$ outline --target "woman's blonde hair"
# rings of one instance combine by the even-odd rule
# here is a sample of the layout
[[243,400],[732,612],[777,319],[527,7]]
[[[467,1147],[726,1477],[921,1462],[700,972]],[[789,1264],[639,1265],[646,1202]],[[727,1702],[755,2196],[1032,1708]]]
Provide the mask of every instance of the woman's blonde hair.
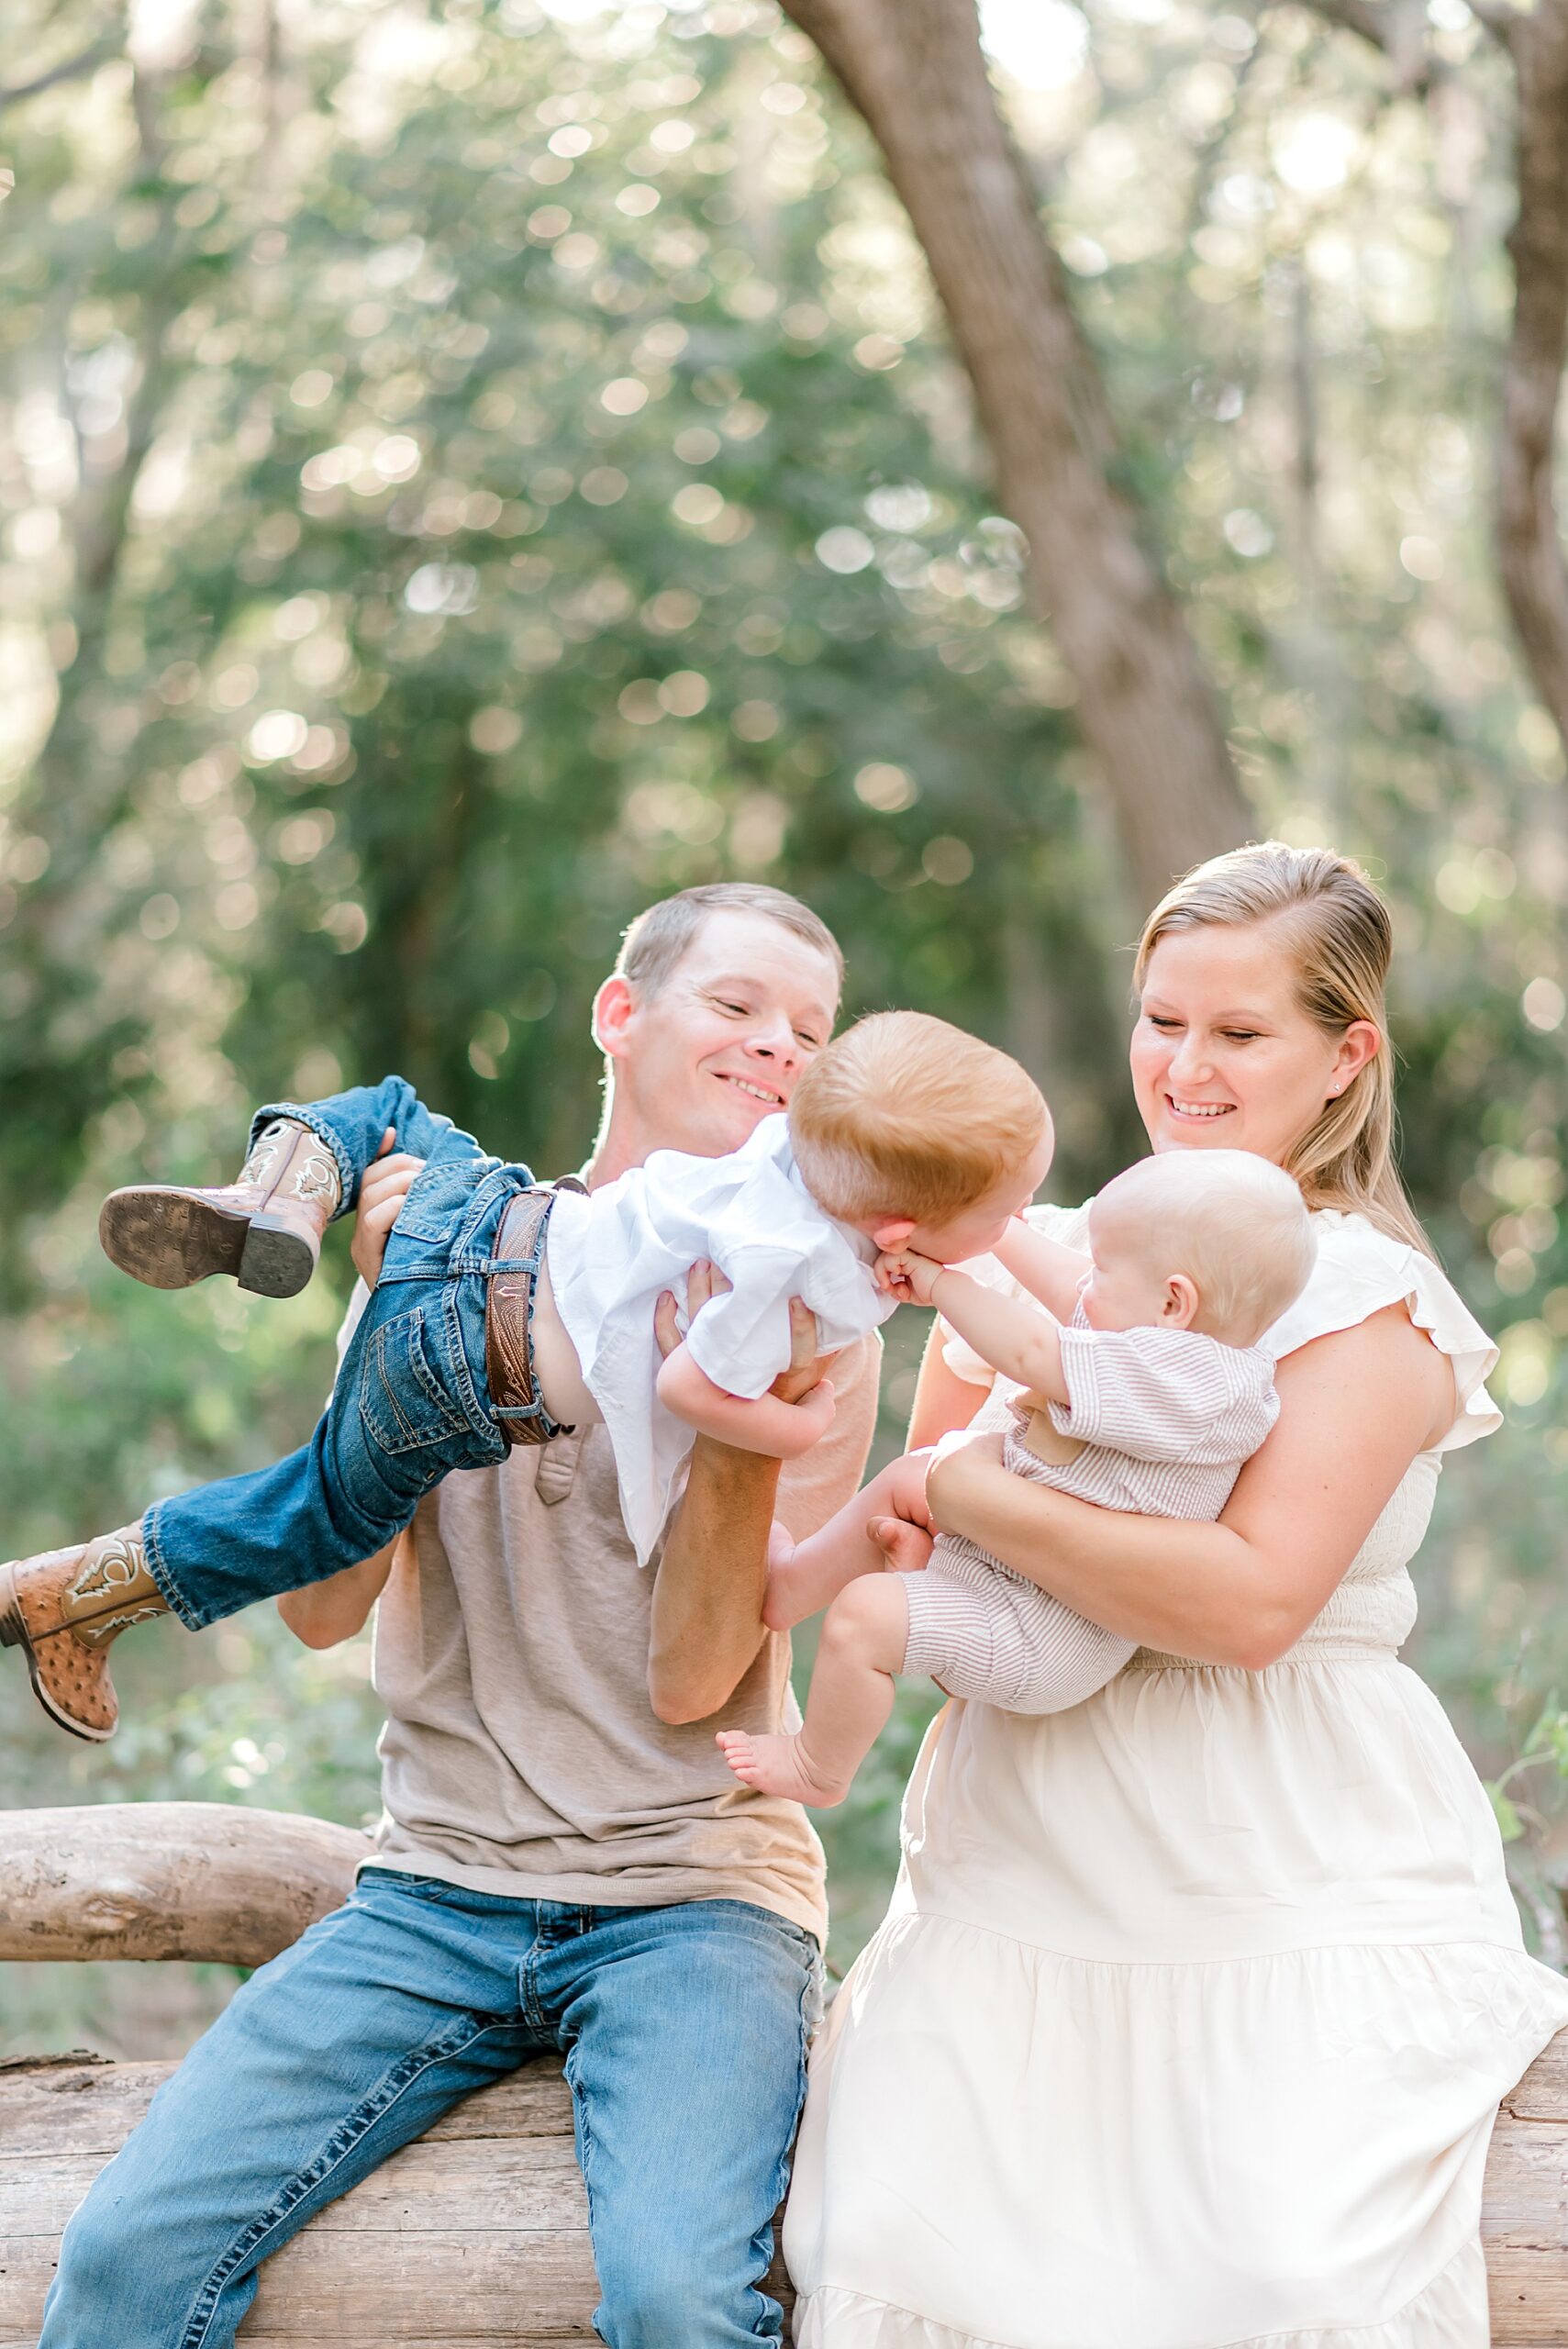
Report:
[[1276,922],[1290,944],[1298,1007],[1326,1036],[1338,1038],[1358,1020],[1375,1025],[1381,1038],[1376,1052],[1338,1097],[1330,1099],[1284,1161],[1309,1208],[1357,1211],[1385,1233],[1432,1254],[1395,1165],[1392,1050],[1387,1034],[1385,990],[1394,946],[1388,907],[1358,864],[1324,848],[1297,849],[1275,841],[1241,847],[1197,866],[1178,881],[1149,918],[1138,945],[1134,982],[1141,987],[1154,947],[1171,933],[1208,926],[1238,928]]

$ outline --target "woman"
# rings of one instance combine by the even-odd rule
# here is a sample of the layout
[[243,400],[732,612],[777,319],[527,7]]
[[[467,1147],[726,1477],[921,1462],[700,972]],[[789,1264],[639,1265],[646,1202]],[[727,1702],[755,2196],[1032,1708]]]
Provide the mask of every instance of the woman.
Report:
[[[1442,1454],[1498,1424],[1482,1383],[1496,1354],[1431,1258],[1391,1163],[1392,1074],[1382,994],[1392,944],[1387,910],[1357,868],[1326,852],[1264,844],[1218,859],[1179,884],[1151,918],[1140,947],[1132,1078],[1152,1147],[1255,1150],[1295,1174],[1315,1215],[1320,1260],[1304,1297],[1273,1331],[1282,1417],[1215,1527],[1109,1513],[1004,1473],[994,1432],[938,1464],[930,1491],[939,1519],[1106,1627],[1145,1642],[1125,1672],[1087,1703],[1044,1719],[952,1702],[932,1726],[906,1799],[903,1869],[889,1916],[841,1990],[815,2060],[785,2233],[803,2349],[1485,2349],[1490,2332],[1478,2229],[1483,2166],[1497,2099],[1568,2018],[1568,1984],[1525,1955],[1487,1799],[1433,1697],[1395,1657],[1416,1615],[1406,1566],[1428,1524]],[[911,1440],[921,1444],[970,1419],[985,1366],[938,1333],[922,1375]],[[1077,1241],[1084,1211],[1037,1210],[1043,1228]],[[1006,1411],[995,1398],[975,1424],[995,1431]]]

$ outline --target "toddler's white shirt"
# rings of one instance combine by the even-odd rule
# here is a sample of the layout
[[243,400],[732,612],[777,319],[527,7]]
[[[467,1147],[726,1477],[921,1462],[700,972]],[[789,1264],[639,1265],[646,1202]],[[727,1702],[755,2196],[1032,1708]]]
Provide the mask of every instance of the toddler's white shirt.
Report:
[[762,1396],[790,1362],[789,1299],[798,1295],[817,1316],[820,1350],[830,1353],[866,1335],[895,1309],[872,1278],[877,1251],[870,1239],[828,1216],[808,1193],[795,1163],[784,1115],[765,1117],[740,1151],[715,1159],[662,1150],[616,1181],[588,1194],[559,1193],[548,1226],[547,1258],[553,1296],[590,1391],[603,1414],[616,1461],[624,1520],[640,1564],[647,1564],[665,1522],[675,1476],[693,1442],[692,1431],[658,1401],[654,1387],[661,1358],[652,1321],[657,1297],[668,1288],[684,1299],[686,1272],[697,1258],[709,1259],[734,1285],[703,1308],[686,1335],[697,1366],[724,1391],[751,1399]]

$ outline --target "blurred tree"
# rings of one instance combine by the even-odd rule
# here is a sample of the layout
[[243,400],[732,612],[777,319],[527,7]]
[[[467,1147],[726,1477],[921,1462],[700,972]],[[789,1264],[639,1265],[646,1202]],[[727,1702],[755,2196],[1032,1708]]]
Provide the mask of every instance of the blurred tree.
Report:
[[[302,1438],[325,1388],[345,1261],[292,1305],[258,1308],[218,1286],[164,1298],[114,1275],[95,1248],[96,1199],[112,1182],[227,1167],[251,1101],[399,1065],[494,1145],[555,1173],[585,1150],[598,1105],[586,1002],[628,918],[662,890],[718,874],[767,875],[817,903],[851,950],[850,1008],[915,1002],[1011,1044],[1047,1082],[1061,1137],[1053,1195],[1079,1196],[1139,1147],[1123,1068],[1125,954],[1137,915],[1059,629],[1027,610],[1024,557],[905,211],[806,36],[766,0],[218,0],[136,8],[131,46],[86,0],[13,0],[0,133],[0,1523],[7,1553],[61,1540],[198,1477],[253,1464]],[[1499,1768],[1568,1670],[1560,1534],[1568,1445],[1568,964],[1562,744],[1539,689],[1513,659],[1488,537],[1489,439],[1512,326],[1503,228],[1516,202],[1508,59],[1459,0],[1409,9],[1414,80],[1311,12],[1160,0],[987,0],[992,71],[1119,430],[1118,472],[1229,713],[1231,749],[1261,827],[1362,855],[1395,905],[1404,1163],[1452,1271],[1502,1344],[1506,1434],[1452,1465],[1422,1567],[1421,1665]],[[138,1741],[64,1759],[11,1676],[0,1675],[0,1728],[15,1800],[184,1790],[362,1814],[375,1796],[365,1648],[311,1660],[264,1622],[191,1640],[155,1628],[127,1668]],[[891,1847],[892,1762],[830,1827],[843,1916],[869,1919]],[[897,1442],[920,1329],[895,1320],[883,1444]]]
[[[1472,0],[1467,10],[1509,57],[1516,77],[1515,167],[1518,209],[1507,243],[1516,280],[1512,321],[1502,373],[1495,533],[1500,579],[1521,649],[1542,703],[1568,747],[1568,566],[1556,510],[1554,482],[1558,420],[1568,347],[1568,0],[1538,0],[1531,8],[1515,8],[1508,0]],[[1444,87],[1446,66],[1431,47],[1432,12],[1390,0],[1294,0],[1362,38],[1387,56],[1396,89],[1433,99]]]
[[1002,121],[982,55],[975,0],[784,0],[789,14],[814,39],[876,139],[928,260],[994,453],[1000,500],[1026,534],[1035,594],[1077,685],[1077,718],[1108,792],[1123,855],[1139,903],[1151,906],[1189,865],[1244,840],[1253,829],[1203,664],[1162,574],[1129,484],[1098,365],[1073,315],[1060,259],[1047,239],[1023,163]]

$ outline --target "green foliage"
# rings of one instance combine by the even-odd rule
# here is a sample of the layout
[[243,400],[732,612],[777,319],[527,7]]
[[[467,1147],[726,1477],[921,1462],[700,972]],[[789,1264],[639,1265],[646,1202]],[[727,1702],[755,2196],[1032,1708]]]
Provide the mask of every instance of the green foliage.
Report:
[[1568,1781],[1568,1716],[1552,1698],[1528,1734],[1521,1753],[1498,1777],[1488,1782],[1487,1788],[1505,1843],[1518,1842],[1526,1833],[1526,1822],[1517,1800],[1507,1792],[1509,1784],[1531,1770],[1549,1768],[1559,1781]]
[[[344,1276],[284,1308],[139,1291],[95,1256],[95,1201],[113,1182],[231,1169],[252,1100],[400,1068],[490,1143],[553,1172],[581,1160],[597,1111],[586,1007],[628,918],[661,891],[718,874],[773,878],[817,905],[851,949],[849,1008],[917,1003],[995,1036],[1043,1076],[1062,1137],[1053,1195],[1081,1195],[1139,1147],[1121,1066],[1128,903],[1054,642],[1027,612],[1018,534],[991,510],[984,453],[903,218],[810,49],[765,0],[617,6],[387,0],[272,14],[202,0],[191,20],[0,117],[14,180],[0,250],[0,1386],[5,1548],[17,1552],[126,1519],[154,1493],[269,1457],[304,1434],[325,1388]],[[1246,19],[1151,0],[1095,0],[1085,22],[1052,0],[1062,62],[1008,97],[1125,434],[1120,465],[1218,679],[1261,829],[1335,840],[1383,875],[1396,910],[1405,1166],[1453,1273],[1504,1343],[1505,1435],[1452,1464],[1421,1564],[1420,1662],[1491,1770],[1568,1668],[1560,1531],[1568,1436],[1561,748],[1509,655],[1486,543],[1491,382],[1506,302],[1507,117],[1473,28],[1440,34],[1463,71],[1437,107],[1386,100],[1362,50],[1290,9]],[[0,1686],[13,1801],[198,1792],[361,1819],[376,1800],[365,1647],[309,1658],[268,1617],[187,1642],[168,1627],[116,1651],[129,1726],[115,1748],[61,1753],[9,1674]],[[896,1791],[931,1705],[913,1693],[829,1837],[845,1954],[873,1919],[892,1865]],[[23,0],[12,56],[65,61],[102,29],[84,0]],[[885,1448],[913,1386],[909,1353],[891,1361]]]

